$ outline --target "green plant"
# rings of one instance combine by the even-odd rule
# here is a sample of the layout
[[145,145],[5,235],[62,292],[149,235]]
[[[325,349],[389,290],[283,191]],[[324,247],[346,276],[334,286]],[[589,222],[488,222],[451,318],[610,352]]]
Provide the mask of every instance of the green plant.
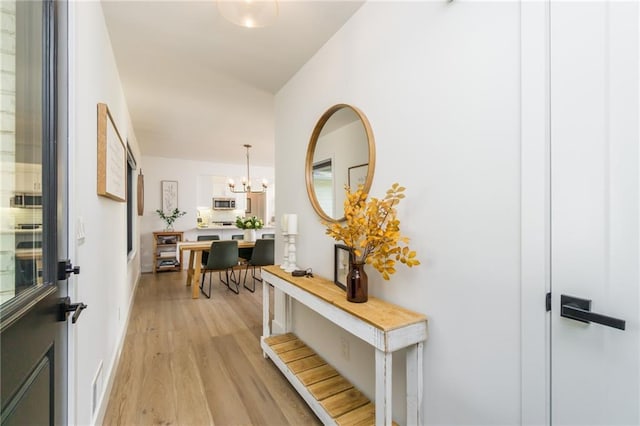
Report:
[[160,209],[157,209],[156,212],[160,217],[162,219],[166,222],[166,226],[167,228],[171,228],[174,222],[180,217],[186,214],[186,211],[181,211],[177,208],[176,208],[169,214],[165,214],[165,212]]
[[237,228],[243,229],[261,229],[264,225],[263,221],[255,216],[244,218],[237,216],[235,224]]

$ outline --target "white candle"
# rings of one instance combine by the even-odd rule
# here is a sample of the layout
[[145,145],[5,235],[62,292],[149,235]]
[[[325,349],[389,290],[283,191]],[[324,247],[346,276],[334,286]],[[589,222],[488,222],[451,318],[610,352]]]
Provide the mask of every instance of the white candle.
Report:
[[281,220],[281,232],[283,233],[287,233],[288,229],[288,214],[283,214]]
[[297,234],[297,214],[289,214],[288,217],[288,225],[287,230],[288,228],[288,234]]

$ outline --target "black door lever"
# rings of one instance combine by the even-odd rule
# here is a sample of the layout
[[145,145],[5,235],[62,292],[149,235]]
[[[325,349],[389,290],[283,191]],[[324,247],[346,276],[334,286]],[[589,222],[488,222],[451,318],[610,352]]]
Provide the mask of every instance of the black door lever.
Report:
[[626,323],[625,320],[611,317],[596,313],[590,311],[591,307],[591,300],[578,298],[561,294],[561,316],[567,318],[586,323],[590,323],[592,322],[622,330],[625,330]]
[[71,274],[76,274],[76,275],[80,273],[80,266],[73,266],[69,259],[64,259],[66,260],[59,261],[58,264],[57,278],[59,281],[68,279]]
[[81,302],[77,303],[70,303],[70,297],[66,297],[61,300],[58,321],[66,321],[69,312],[74,312],[72,319],[72,323],[75,324],[82,311],[88,307],[87,305]]

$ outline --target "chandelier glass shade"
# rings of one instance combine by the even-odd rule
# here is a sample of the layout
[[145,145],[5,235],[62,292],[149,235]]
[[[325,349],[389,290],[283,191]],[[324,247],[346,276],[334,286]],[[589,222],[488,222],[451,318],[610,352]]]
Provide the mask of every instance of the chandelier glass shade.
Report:
[[257,28],[269,26],[275,21],[279,13],[279,8],[277,0],[218,0],[217,3],[219,11],[224,18],[237,25],[248,28]]
[[236,185],[233,179],[228,179],[228,185],[231,192],[236,193],[258,193],[263,192],[267,189],[268,183],[266,179],[263,179],[261,183],[261,188],[253,191],[251,184],[250,172],[249,161],[249,150],[252,146],[248,144],[243,145],[246,149],[247,175],[243,177],[241,181],[242,189],[236,187]]

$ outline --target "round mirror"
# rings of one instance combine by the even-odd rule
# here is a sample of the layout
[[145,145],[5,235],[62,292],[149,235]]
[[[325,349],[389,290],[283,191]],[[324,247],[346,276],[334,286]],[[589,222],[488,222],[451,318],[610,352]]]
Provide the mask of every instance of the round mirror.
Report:
[[321,117],[314,128],[307,151],[305,173],[307,192],[314,209],[322,219],[333,222],[344,220],[344,214],[345,184],[355,191],[361,183],[364,187],[365,193],[369,191],[372,182],[375,165],[375,146],[373,134],[366,116],[357,108],[346,104],[339,104],[331,107]]

